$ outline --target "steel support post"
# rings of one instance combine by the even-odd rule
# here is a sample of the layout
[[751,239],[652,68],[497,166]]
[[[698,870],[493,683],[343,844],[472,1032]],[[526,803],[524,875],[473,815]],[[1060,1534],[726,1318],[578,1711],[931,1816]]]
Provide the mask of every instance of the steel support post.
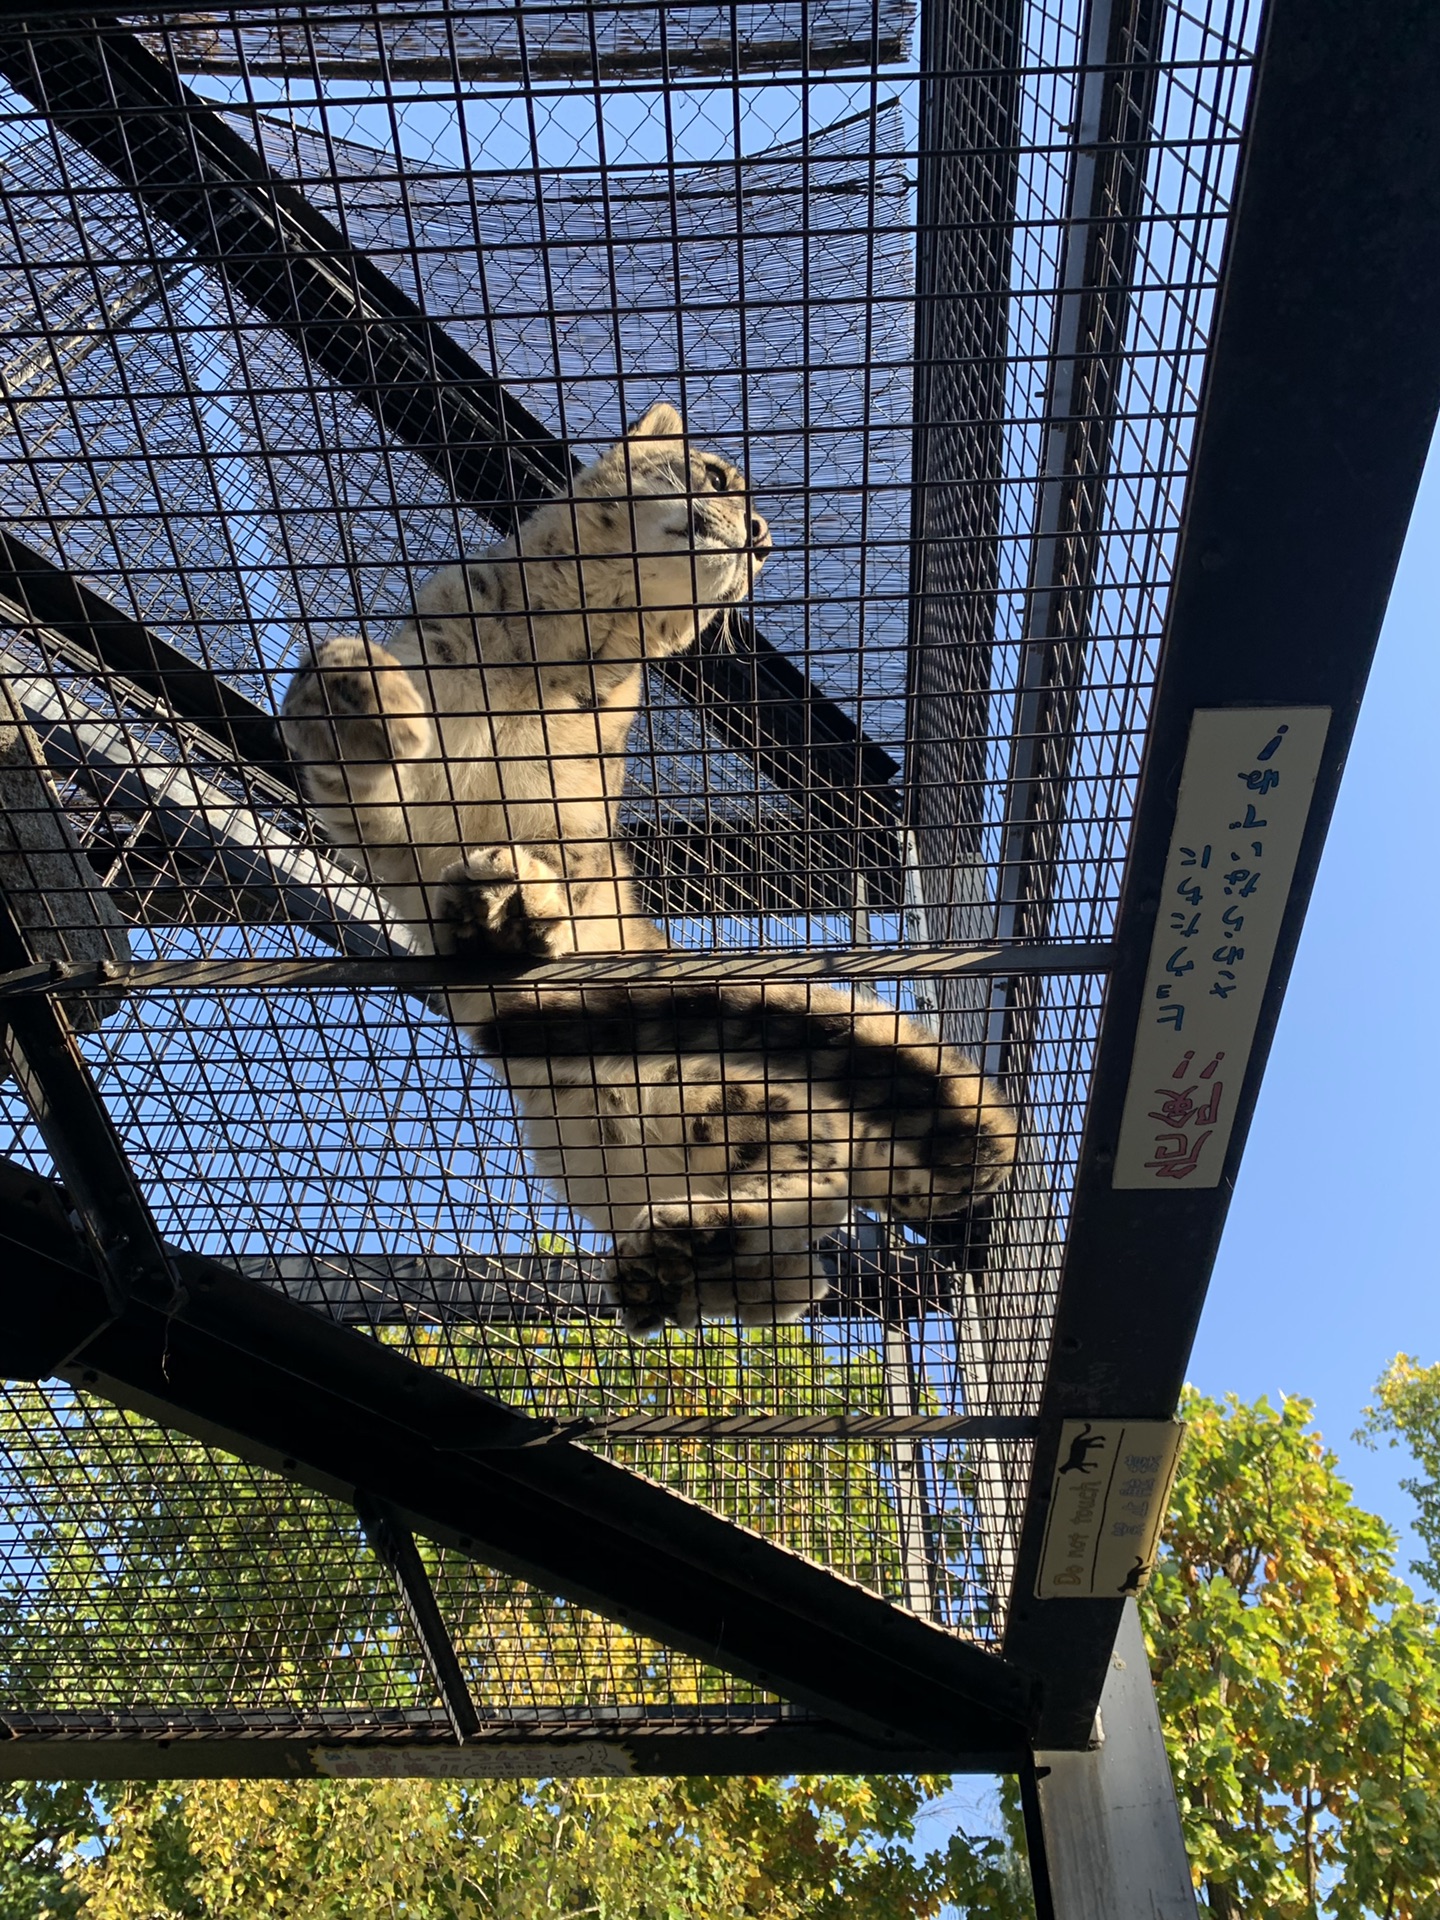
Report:
[[1095,1745],[1087,1751],[1037,1752],[1021,1778],[1037,1920],[1195,1920],[1197,1909],[1170,1770],[1161,1732],[1137,1606],[1127,1600],[1101,1697]]

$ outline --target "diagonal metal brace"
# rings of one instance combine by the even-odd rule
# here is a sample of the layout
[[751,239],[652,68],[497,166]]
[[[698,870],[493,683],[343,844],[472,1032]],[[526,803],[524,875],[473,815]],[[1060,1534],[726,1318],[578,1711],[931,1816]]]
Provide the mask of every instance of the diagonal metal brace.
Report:
[[356,1496],[355,1507],[371,1549],[394,1577],[407,1616],[458,1742],[475,1739],[482,1727],[462,1669],[412,1533],[384,1503],[362,1493]]

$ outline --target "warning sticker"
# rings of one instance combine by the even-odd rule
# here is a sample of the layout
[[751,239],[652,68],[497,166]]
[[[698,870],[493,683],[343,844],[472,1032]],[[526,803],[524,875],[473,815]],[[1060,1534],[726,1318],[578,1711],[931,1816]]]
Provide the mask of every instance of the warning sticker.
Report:
[[1064,1423],[1036,1589],[1037,1598],[1118,1597],[1141,1593],[1153,1569],[1184,1430],[1179,1421],[1070,1420]]

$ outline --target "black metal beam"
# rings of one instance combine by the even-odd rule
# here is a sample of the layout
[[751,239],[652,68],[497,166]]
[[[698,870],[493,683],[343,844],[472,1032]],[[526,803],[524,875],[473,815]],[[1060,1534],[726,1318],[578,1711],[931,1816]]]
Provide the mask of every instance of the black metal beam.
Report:
[[[957,912],[926,911],[930,928],[966,926],[1008,942],[1054,925],[1064,823],[1072,807],[1082,693],[1091,667],[1092,616],[1129,334],[1139,221],[1142,215],[1166,0],[1090,0],[1082,10],[1081,59],[1071,110],[1062,218],[1057,233],[1056,290],[1039,439],[1040,462],[1001,808],[1000,844],[993,897]],[[976,1212],[975,1247],[967,1248],[973,1349],[989,1392],[1014,1371],[1004,1357],[1016,1334],[1007,1304],[1007,1268],[1044,1263],[1047,1238],[1053,1257],[1064,1230],[1042,1177],[1031,1207],[1012,1209],[991,1199]],[[1045,982],[1011,976],[987,984],[955,980],[937,985],[942,1006],[970,1011],[954,1021],[954,1034],[1009,1091],[1025,1114],[1044,1026]],[[991,647],[972,643],[971,678],[988,677],[963,718],[965,750],[982,770],[991,751]],[[1014,1571],[1009,1539],[987,1556],[998,1602]],[[983,777],[970,783],[970,845],[986,836]],[[1021,1163],[1045,1145],[1022,1138]]]
[[[526,506],[566,488],[574,465],[565,446],[328,221],[209,105],[127,31],[102,23],[64,22],[68,31],[34,20],[24,31],[0,30],[0,73],[68,138],[89,152],[187,243],[196,265],[221,275],[237,295],[296,342],[311,368],[361,402],[396,439],[414,450],[442,477],[448,496],[509,532]],[[872,837],[895,827],[898,801],[886,788],[899,768],[747,621],[729,623],[741,651],[729,652],[717,634],[695,654],[659,664],[676,689],[699,702],[713,731],[797,799],[821,830],[864,834],[861,857],[893,905],[900,900],[897,851]],[[200,692],[207,714],[215,712],[212,690]]]
[[[1021,143],[1017,114],[1026,11],[1023,0],[923,0],[917,172],[915,384],[906,776],[907,823],[915,835],[919,886],[933,938],[987,938],[994,920],[984,822],[1002,526],[1013,241]],[[947,1010],[974,1002],[962,987],[940,995]]]
[[[0,530],[0,625],[12,624],[50,660],[101,680],[116,703],[150,711],[161,725],[174,725],[182,743],[243,771],[248,796],[258,804],[295,809],[298,797],[297,770],[284,754],[272,716],[16,537]],[[854,904],[853,860],[885,861],[894,849],[807,828],[798,817],[759,846],[752,821],[727,821],[711,807],[704,821],[669,817],[622,822],[637,873],[643,910],[658,919],[719,912],[731,914],[852,912]],[[104,817],[131,812],[143,821],[140,833],[127,837],[110,871],[107,889],[141,925],[304,919],[310,929],[344,947],[347,929],[300,907],[294,895],[258,877],[254,851],[226,850],[226,836],[206,825],[192,847],[196,818],[154,808],[142,792],[147,770],[125,753],[75,768],[64,754],[56,772],[88,779]],[[724,656],[724,672],[742,671],[744,662]],[[374,951],[376,928],[370,927],[361,950]],[[804,770],[797,760],[791,774],[798,783]]]
[[344,1325],[374,1328],[387,1325],[424,1326],[543,1323],[548,1326],[615,1316],[619,1310],[604,1283],[602,1261],[575,1253],[520,1252],[508,1255],[474,1256],[357,1254],[319,1249],[308,1254],[243,1255],[233,1263],[245,1276],[279,1288],[287,1298]]
[[[1055,323],[1050,342],[1039,495],[1032,542],[1015,712],[1007,771],[995,932],[1002,939],[1041,938],[1053,922],[1058,857],[1078,742],[1076,724],[1093,633],[1092,618],[1132,309],[1138,223],[1143,212],[1166,0],[1091,0],[1069,159]],[[1003,1042],[1025,1054],[1033,1024],[1026,1009],[1003,1006],[996,1021]]]
[[[167,49],[186,72],[262,75],[304,74],[381,81],[497,81],[529,83],[568,78],[590,84],[602,80],[788,72],[802,67],[815,73],[903,61],[908,55],[908,9],[902,2],[872,9],[864,0],[852,0],[848,10],[854,31],[845,38],[835,28],[845,23],[846,8],[809,8],[808,37],[733,33],[725,14],[706,32],[707,7],[696,8],[696,29],[681,8],[649,44],[628,34],[621,45],[607,46],[601,32],[577,35],[559,45],[547,42],[538,21],[523,41],[512,14],[481,16],[481,35],[466,34],[476,23],[462,15],[438,15],[437,41],[444,51],[428,54],[413,31],[389,38],[382,55],[373,34],[336,45],[326,31],[324,0],[309,8],[307,20],[275,19],[269,0],[242,0],[230,13],[235,39],[243,39],[247,26],[262,30],[290,27],[291,45],[231,52],[234,42],[208,14],[195,15],[193,0],[148,0],[143,14],[149,30],[165,32]],[[90,26],[97,17],[135,14],[131,0],[89,0],[89,4],[53,7],[51,15],[74,15],[77,26]],[[0,19],[35,17],[35,0],[0,0]],[[332,7],[346,27],[356,18],[353,7]],[[616,24],[634,26],[636,16],[617,8]],[[295,50],[294,34],[309,27],[303,53]],[[769,8],[759,8],[759,23],[768,24]]]
[[[604,1282],[604,1260],[597,1256],[524,1252],[501,1255],[364,1255],[319,1249],[307,1254],[247,1255],[234,1263],[245,1276],[277,1286],[287,1297],[348,1326],[477,1326],[532,1322],[554,1325],[615,1316],[619,1310]],[[927,1319],[951,1319],[963,1310],[954,1273],[968,1227],[961,1229],[958,1249],[948,1234],[942,1250],[901,1242],[878,1222],[860,1219],[819,1243],[832,1279],[832,1292],[814,1309],[820,1319],[882,1320],[894,1325]],[[1033,1438],[1039,1427],[1030,1416],[987,1412],[961,1415],[885,1415],[893,1431],[982,1440]],[[790,1416],[755,1416],[780,1437],[790,1429]],[[804,1417],[795,1430],[822,1436],[826,1419]],[[601,1419],[591,1431],[616,1431],[616,1423]],[[670,1416],[634,1416],[663,1427]],[[617,1416],[619,1430],[627,1426],[627,1416]]]
[[[61,1175],[96,1268],[108,1317],[119,1314],[136,1293],[164,1309],[174,1303],[179,1285],[174,1264],[137,1187],[119,1137],[77,1048],[75,1032],[57,995],[18,1002],[6,1010],[0,1029],[0,1047],[49,1153]],[[0,963],[28,967],[34,964],[33,952],[7,891],[0,886]]]
[[[14,947],[27,951],[37,963],[131,959],[131,950],[123,919],[112,895],[98,884],[96,873],[63,806],[24,708],[12,696],[14,689],[0,671],[0,872],[0,886],[8,893],[13,919],[25,938]],[[57,1001],[76,1032],[94,1032],[113,1011],[117,998],[110,993],[94,996],[62,994]]]
[[[76,662],[59,637],[19,621],[52,672],[0,642],[0,670],[8,705],[23,719],[53,777],[90,797],[76,802],[94,830],[86,854],[103,862],[117,915],[143,925],[151,888],[166,896],[156,920],[163,925],[280,921],[306,929],[353,958],[394,953],[376,894],[355,870],[322,846],[310,846],[287,788],[253,767],[229,766],[239,776],[244,797],[212,771],[225,752],[197,727],[182,723],[118,676],[106,675],[106,691],[120,708],[113,718],[85,698],[67,672]],[[129,720],[176,735],[176,754],[139,750]],[[132,894],[110,887],[118,865]],[[109,857],[117,844],[125,850],[118,862]],[[0,626],[10,616],[0,599]]]
[[[1270,0],[1196,445],[1117,933],[1117,956],[1100,1041],[1042,1412],[1049,1433],[1038,1446],[1005,1649],[1043,1684],[1040,1747],[1077,1748],[1087,1741],[1120,1617],[1120,1601],[1034,1600],[1034,1586],[1060,1419],[1077,1416],[1167,1417],[1174,1409],[1440,398],[1440,155],[1440,11],[1428,0],[1358,8],[1348,0]],[[1152,1192],[1113,1189],[1112,1169],[1188,730],[1197,707],[1327,704],[1333,721],[1221,1185],[1215,1190]]]
[[1034,1704],[1028,1686],[998,1655],[914,1616],[845,1579],[579,1446],[549,1439],[554,1427],[506,1410],[448,1376],[330,1322],[211,1260],[175,1255],[182,1290],[167,1311],[133,1296],[116,1316],[58,1190],[20,1168],[0,1162],[0,1240],[8,1280],[0,1338],[0,1371],[34,1377],[56,1372],[74,1385],[345,1501],[360,1490],[388,1504],[407,1528],[790,1698],[859,1735],[963,1754],[1022,1751]]
[[891,783],[900,768],[890,755],[860,734],[843,710],[820,692],[788,657],[765,640],[748,617],[732,613],[690,652],[658,663],[665,680],[703,713],[707,728],[728,747],[749,757],[765,776],[794,799],[806,828],[817,832],[809,853],[809,864],[822,870],[832,867],[864,886],[870,906],[890,910],[904,903],[904,880],[899,838],[901,794]]
[[435,465],[452,497],[509,530],[525,503],[568,485],[572,463],[555,438],[334,227],[200,96],[193,93],[125,27],[77,20],[43,21],[33,15],[24,28],[0,33],[0,72],[68,139],[86,150],[191,248],[194,265],[219,274],[248,306],[296,340],[311,367],[363,403],[391,434]]
[[420,1710],[277,1712],[0,1713],[0,1780],[357,1777],[507,1777],[735,1774],[1001,1772],[1019,1764],[1012,1748],[956,1755],[917,1744],[859,1740],[852,1732],[817,1717],[765,1707],[578,1709],[486,1710],[473,1738],[459,1746],[443,1713]]
[[965,1439],[983,1441],[1033,1439],[1038,1435],[1038,1422],[1022,1416],[845,1413],[829,1415],[743,1414],[729,1416],[627,1415],[598,1418],[588,1425],[590,1433],[607,1438],[692,1438],[773,1442],[791,1439],[809,1444],[818,1439],[860,1440],[871,1439]]

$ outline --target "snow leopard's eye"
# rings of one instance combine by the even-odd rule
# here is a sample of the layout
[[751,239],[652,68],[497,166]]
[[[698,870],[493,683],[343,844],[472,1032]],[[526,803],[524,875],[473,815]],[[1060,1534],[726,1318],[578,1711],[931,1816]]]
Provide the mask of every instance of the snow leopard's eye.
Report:
[[724,493],[730,491],[730,476],[724,468],[717,466],[711,466],[707,468],[712,488],[718,492]]

